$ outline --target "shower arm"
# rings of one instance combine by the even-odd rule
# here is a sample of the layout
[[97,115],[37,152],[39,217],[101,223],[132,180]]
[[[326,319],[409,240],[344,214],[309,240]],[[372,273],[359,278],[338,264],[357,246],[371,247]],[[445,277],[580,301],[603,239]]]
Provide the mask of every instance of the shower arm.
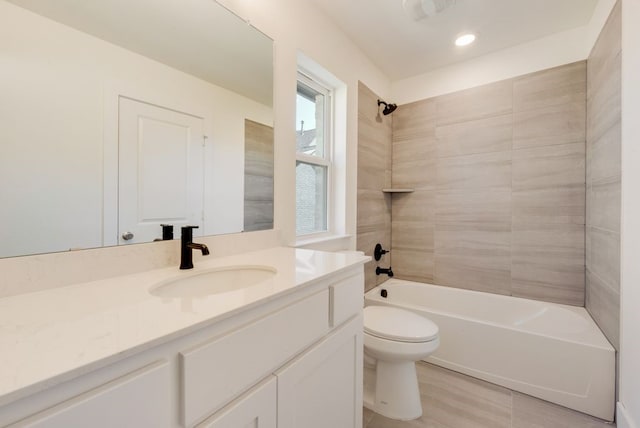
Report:
[[397,104],[389,103],[386,102],[382,100],[378,99],[377,101],[379,109],[380,105],[384,105],[383,113],[384,115],[388,115],[395,111],[397,108]]

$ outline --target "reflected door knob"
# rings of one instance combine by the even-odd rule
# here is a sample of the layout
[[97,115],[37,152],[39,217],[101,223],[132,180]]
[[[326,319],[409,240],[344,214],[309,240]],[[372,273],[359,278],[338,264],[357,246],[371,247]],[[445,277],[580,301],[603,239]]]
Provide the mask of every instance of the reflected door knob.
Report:
[[134,235],[132,232],[126,232],[122,234],[122,239],[125,240],[129,240],[133,239]]

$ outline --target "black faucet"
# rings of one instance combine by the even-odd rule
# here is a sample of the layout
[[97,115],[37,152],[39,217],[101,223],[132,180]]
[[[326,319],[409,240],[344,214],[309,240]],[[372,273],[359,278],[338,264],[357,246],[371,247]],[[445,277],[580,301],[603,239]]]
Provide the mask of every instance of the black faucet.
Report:
[[168,240],[173,240],[173,228],[174,226],[170,224],[160,224],[160,225],[162,229],[162,238],[158,238],[154,239],[154,242]]
[[209,251],[208,247],[204,244],[193,243],[193,229],[198,228],[198,226],[184,226],[180,229],[182,230],[181,241],[181,258],[180,269],[193,269],[192,252],[193,249],[197,249],[201,251],[203,255],[209,255]]
[[173,240],[173,232],[174,226],[170,224],[161,224],[162,232],[162,240]]

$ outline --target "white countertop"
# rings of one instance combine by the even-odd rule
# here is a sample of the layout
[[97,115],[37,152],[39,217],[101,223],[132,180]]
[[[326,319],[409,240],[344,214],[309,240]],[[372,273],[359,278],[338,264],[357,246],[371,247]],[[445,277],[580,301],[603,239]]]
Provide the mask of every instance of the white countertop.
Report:
[[[177,266],[0,299],[0,406],[101,366],[173,339],[179,334],[185,334],[293,291],[320,278],[368,261],[369,257],[354,253],[329,253],[310,250],[278,247],[234,256],[198,260],[192,270],[180,271]],[[159,282],[216,268],[236,265],[262,265],[277,269],[273,279],[248,288],[199,298],[162,298],[151,295],[148,290]]]

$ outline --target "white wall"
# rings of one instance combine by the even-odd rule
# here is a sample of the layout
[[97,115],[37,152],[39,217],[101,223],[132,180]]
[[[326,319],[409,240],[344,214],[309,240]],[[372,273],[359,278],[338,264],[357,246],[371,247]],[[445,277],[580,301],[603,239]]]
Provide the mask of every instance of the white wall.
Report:
[[355,250],[357,183],[357,83],[360,79],[383,97],[389,94],[390,84],[388,78],[336,27],[313,5],[305,0],[274,0],[266,1],[244,0],[218,0],[223,4],[258,28],[275,41],[275,95],[275,228],[280,229],[287,244],[295,243],[295,187],[295,104],[297,57],[299,51],[320,65],[346,84],[347,104],[346,140],[347,144],[345,169],[346,181],[346,191],[344,197],[346,209],[345,233],[352,235],[348,247]]
[[424,74],[393,82],[391,90],[391,100],[396,103],[403,104],[511,78],[525,74],[579,61],[587,58],[616,1],[614,0],[600,0],[589,24],[578,28],[558,33],[510,48],[498,51],[464,62],[440,68]]
[[[243,229],[244,118],[271,125],[274,118],[271,108],[161,64],[2,1],[0,7],[0,140],[0,192],[3,208],[0,212],[0,256],[96,247],[103,244],[103,174],[117,180],[116,166],[108,162],[103,172],[103,130],[107,134],[108,128],[117,126],[117,112],[107,119],[104,98],[113,91],[159,105],[204,117],[209,138],[205,154],[207,165],[205,234],[237,232]],[[105,221],[117,220],[117,205],[105,210]],[[116,203],[108,194],[118,184],[106,182],[107,204]],[[114,144],[117,156],[117,140],[104,143]]]
[[638,189],[640,184],[640,105],[640,47],[637,43],[640,39],[640,0],[622,0],[622,214],[621,237],[621,342],[620,367],[620,387],[618,413],[618,428],[640,428],[640,193]]

